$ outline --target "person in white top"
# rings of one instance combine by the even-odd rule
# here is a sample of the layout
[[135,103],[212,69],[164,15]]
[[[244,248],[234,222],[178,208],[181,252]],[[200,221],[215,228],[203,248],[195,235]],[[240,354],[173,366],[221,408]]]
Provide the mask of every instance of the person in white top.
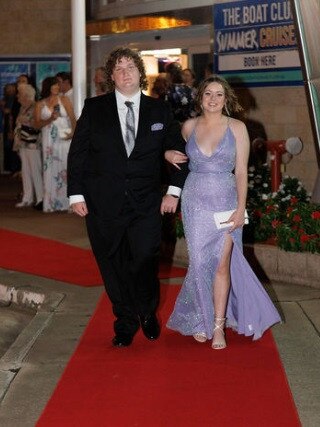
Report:
[[69,210],[69,201],[67,195],[67,157],[76,121],[71,103],[67,96],[59,96],[59,85],[56,77],[47,77],[42,81],[41,100],[36,103],[35,110],[35,127],[41,130],[43,161],[43,179],[44,185],[43,212],[65,211]]
[[41,140],[40,131],[35,128],[34,112],[35,106],[35,97],[36,91],[30,84],[22,83],[18,85],[18,100],[21,105],[17,118],[14,139],[14,143],[13,150],[18,152],[20,156],[22,166],[21,170],[22,174],[23,192],[22,201],[14,206],[18,208],[23,208],[33,205],[35,200],[34,207],[38,210],[42,210],[43,192],[42,161],[41,156]]

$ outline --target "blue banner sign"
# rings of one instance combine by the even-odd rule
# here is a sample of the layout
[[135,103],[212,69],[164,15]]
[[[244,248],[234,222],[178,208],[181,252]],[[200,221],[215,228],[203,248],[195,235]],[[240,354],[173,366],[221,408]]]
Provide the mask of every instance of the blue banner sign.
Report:
[[298,85],[303,84],[300,62],[290,1],[284,0],[280,1],[262,0],[256,1],[248,0],[213,5],[214,23],[214,69],[216,73],[225,75],[229,81],[233,80],[251,86],[278,85]]
[[64,71],[70,71],[71,66],[70,55],[42,55],[37,56],[28,56],[24,57],[20,56],[15,57],[11,56],[0,56],[0,88],[1,98],[3,95],[3,91],[6,84],[15,83],[21,74],[27,74],[32,78],[40,91],[41,89],[42,80],[46,77],[56,75],[57,72]]
[[25,62],[16,63],[4,62],[5,63],[0,62],[0,87],[1,97],[2,99],[4,87],[8,84],[16,82],[18,77],[22,74],[29,74],[30,72],[30,67],[29,63]]

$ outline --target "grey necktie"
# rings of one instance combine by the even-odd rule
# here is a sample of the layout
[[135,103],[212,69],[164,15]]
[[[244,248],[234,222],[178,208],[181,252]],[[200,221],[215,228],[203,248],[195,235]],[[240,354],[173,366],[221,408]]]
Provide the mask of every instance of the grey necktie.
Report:
[[126,101],[125,104],[128,108],[126,116],[126,127],[125,146],[128,157],[129,157],[134,147],[135,141],[135,120],[133,108],[133,102],[129,101]]

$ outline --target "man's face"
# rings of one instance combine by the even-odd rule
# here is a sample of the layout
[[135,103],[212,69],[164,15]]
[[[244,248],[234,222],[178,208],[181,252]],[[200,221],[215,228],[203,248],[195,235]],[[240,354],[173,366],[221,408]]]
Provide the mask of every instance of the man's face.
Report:
[[61,77],[57,77],[59,88],[60,92],[62,93],[66,93],[68,90],[68,84],[67,79],[65,82]]
[[113,70],[111,77],[115,84],[116,89],[124,95],[130,96],[138,92],[140,87],[140,74],[138,69],[133,60],[134,59],[122,57],[118,60]]

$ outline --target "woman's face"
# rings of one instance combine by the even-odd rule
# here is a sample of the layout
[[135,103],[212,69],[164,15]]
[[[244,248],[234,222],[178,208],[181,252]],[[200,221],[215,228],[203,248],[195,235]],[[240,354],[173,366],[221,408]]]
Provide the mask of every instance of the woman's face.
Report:
[[26,93],[22,92],[18,92],[18,102],[23,106],[27,106],[31,104],[32,104],[32,100],[30,98]]
[[182,72],[182,76],[183,82],[187,85],[193,85],[194,81],[194,79],[192,74],[189,70],[185,70]]
[[19,76],[17,80],[17,84],[28,84],[29,82],[28,83],[28,78],[26,76],[22,75],[20,76]]
[[106,81],[106,77],[105,74],[102,69],[97,69],[95,72],[94,78],[93,80],[95,84],[104,83]]
[[58,95],[60,91],[59,86],[59,85],[60,84],[56,83],[54,84],[50,87],[51,96],[52,95]]
[[202,105],[203,111],[214,112],[222,111],[226,101],[224,88],[221,84],[216,82],[211,82],[206,88],[203,93],[202,100]]

